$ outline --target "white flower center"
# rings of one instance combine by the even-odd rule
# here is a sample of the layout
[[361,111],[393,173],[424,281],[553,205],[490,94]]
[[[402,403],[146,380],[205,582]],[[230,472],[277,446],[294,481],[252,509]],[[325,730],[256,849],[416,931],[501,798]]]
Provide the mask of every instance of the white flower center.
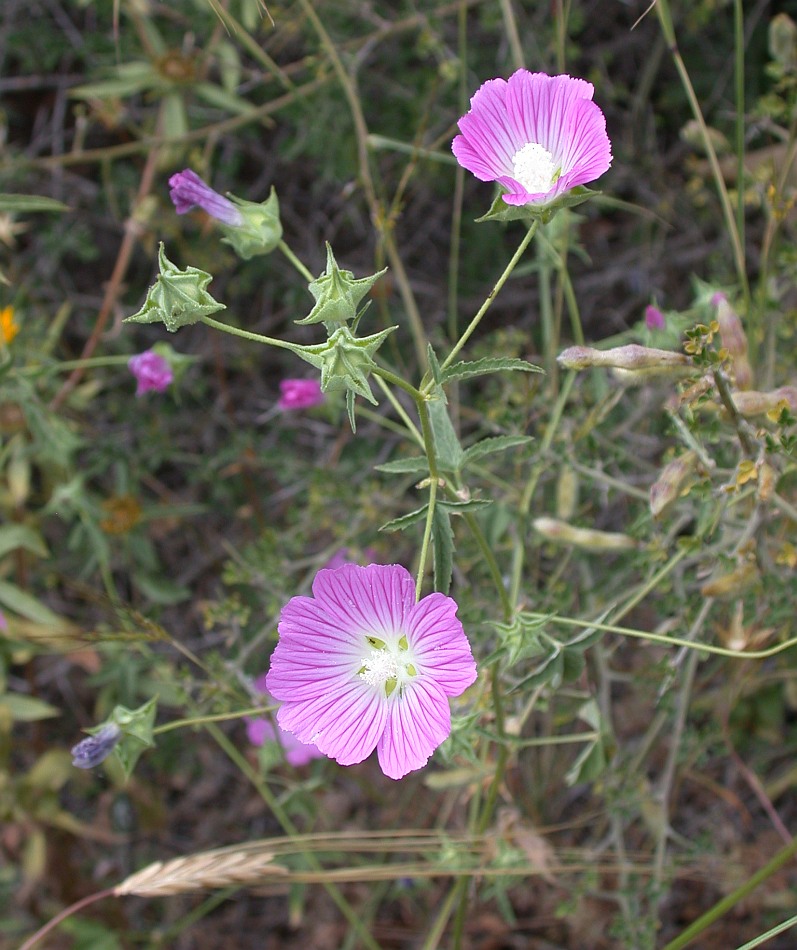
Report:
[[400,671],[398,659],[394,654],[385,649],[376,649],[371,651],[370,655],[361,660],[361,669],[359,674],[369,685],[380,686],[392,679],[396,679]]
[[361,658],[359,668],[357,672],[361,679],[370,686],[380,688],[384,691],[385,697],[389,697],[398,687],[398,696],[402,695],[405,684],[413,677],[418,676],[418,671],[413,664],[413,656],[406,636],[402,635],[397,641],[392,637],[384,639],[374,636],[366,636],[366,646],[371,648],[369,652]]
[[559,172],[555,166],[551,152],[538,143],[528,143],[516,152],[512,160],[513,164],[513,177],[531,194],[544,194],[551,190],[559,176]]

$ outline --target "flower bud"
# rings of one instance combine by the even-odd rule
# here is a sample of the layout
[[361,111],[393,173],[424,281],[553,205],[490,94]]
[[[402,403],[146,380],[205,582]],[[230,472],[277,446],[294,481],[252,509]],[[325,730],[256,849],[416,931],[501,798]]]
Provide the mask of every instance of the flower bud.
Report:
[[748,357],[748,342],[740,319],[729,303],[724,294],[718,292],[712,296],[712,302],[717,308],[716,320],[719,326],[719,332],[722,345],[727,352],[733,364],[733,372],[737,388],[741,390],[748,390],[752,384],[752,371]]
[[664,315],[660,309],[652,305],[648,305],[645,309],[644,314],[645,323],[648,330],[652,331],[657,330],[661,330],[665,328],[666,322]]
[[169,180],[170,197],[175,206],[176,214],[185,214],[195,207],[199,207],[222,224],[235,228],[242,224],[242,215],[232,202],[214,190],[199,176],[192,169],[186,169],[171,176]]
[[338,390],[348,390],[376,404],[368,384],[368,377],[376,366],[373,356],[389,334],[398,327],[390,327],[376,334],[360,338],[355,337],[347,326],[339,326],[332,334],[325,343],[309,346],[294,345],[290,348],[301,358],[321,371],[321,388],[323,392]]
[[770,22],[768,40],[769,50],[772,57],[785,73],[797,70],[797,26],[792,18],[787,13],[777,13]]
[[314,281],[309,284],[309,290],[317,302],[308,316],[295,322],[300,325],[312,324],[324,322],[330,330],[336,325],[343,324],[357,316],[357,309],[361,301],[381,276],[386,273],[387,268],[367,277],[356,279],[351,271],[339,269],[330,246],[327,242],[327,263],[325,271]]
[[163,356],[150,349],[139,354],[132,356],[128,361],[128,367],[137,381],[136,396],[140,397],[149,391],[164,392],[173,380],[173,374],[168,362]]
[[180,271],[166,256],[162,242],[159,248],[159,263],[160,273],[154,285],[150,287],[144,304],[137,313],[127,318],[125,322],[149,323],[162,322],[171,333],[183,326],[195,323],[202,317],[224,309],[226,305],[216,302],[206,289],[212,279],[212,275],[192,266]]
[[696,453],[692,450],[688,450],[665,465],[655,483],[651,486],[649,496],[651,513],[655,519],[678,498],[684,493],[684,488],[696,470],[698,458]]
[[549,541],[559,544],[572,546],[595,552],[606,551],[618,551],[634,549],[638,547],[638,542],[626,535],[622,534],[589,529],[577,528],[564,521],[548,517],[540,517],[533,521],[533,528]]
[[104,761],[112,752],[121,736],[121,728],[114,722],[108,722],[93,729],[93,734],[75,745],[70,751],[73,758],[72,764],[76,767],[83,769],[90,769]]
[[605,350],[600,350],[584,346],[569,347],[558,356],[557,361],[562,368],[579,370],[590,367],[600,367],[642,374],[646,377],[661,375],[687,375],[694,372],[691,361],[686,355],[672,351],[642,346],[636,343]]
[[281,395],[277,406],[282,410],[299,410],[314,407],[323,403],[325,398],[318,381],[314,379],[286,379],[279,382]]

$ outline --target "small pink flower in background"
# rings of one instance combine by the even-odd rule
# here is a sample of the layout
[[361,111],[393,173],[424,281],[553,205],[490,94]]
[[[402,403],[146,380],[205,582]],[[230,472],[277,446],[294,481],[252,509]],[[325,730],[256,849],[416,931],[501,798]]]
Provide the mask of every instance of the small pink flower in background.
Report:
[[482,181],[497,181],[506,191],[502,199],[509,205],[544,205],[574,187],[595,180],[610,167],[612,158],[605,118],[600,108],[592,101],[594,86],[584,80],[565,75],[551,76],[519,69],[506,81],[500,78],[486,81],[472,97],[470,110],[458,123],[461,134],[453,138],[452,149],[458,162]]
[[453,599],[436,592],[415,603],[415,582],[402,565],[347,565],[335,570],[320,569],[313,583],[313,597],[295,596],[283,608],[278,628],[279,641],[272,656],[266,683],[271,696],[282,703],[277,715],[279,726],[344,765],[360,763],[376,749],[380,766],[385,774],[394,780],[424,766],[433,752],[451,733],[449,698],[460,694],[476,680],[476,666]]
[[666,322],[664,315],[660,309],[652,305],[647,305],[644,312],[645,323],[648,330],[655,330],[664,329]]
[[211,216],[227,226],[238,227],[243,223],[243,215],[233,203],[206,184],[203,179],[190,169],[186,169],[171,176],[169,180],[170,197],[178,214],[185,214],[197,205]]
[[[267,742],[279,742],[284,751],[286,759],[290,764],[296,767],[305,765],[322,754],[316,746],[302,742],[292,734],[279,728],[275,728],[269,720],[264,718],[247,719],[247,735],[251,745],[260,746]],[[257,678],[254,685],[257,691],[263,694],[265,703],[270,700],[265,681],[267,677],[263,676]]]
[[127,365],[137,381],[136,396],[141,396],[151,390],[162,392],[173,382],[173,372],[169,363],[163,356],[151,350],[147,350],[130,358]]
[[316,380],[304,379],[286,379],[280,382],[280,389],[281,395],[277,406],[283,410],[296,410],[310,408],[322,404],[325,400],[325,396],[321,389],[320,383]]

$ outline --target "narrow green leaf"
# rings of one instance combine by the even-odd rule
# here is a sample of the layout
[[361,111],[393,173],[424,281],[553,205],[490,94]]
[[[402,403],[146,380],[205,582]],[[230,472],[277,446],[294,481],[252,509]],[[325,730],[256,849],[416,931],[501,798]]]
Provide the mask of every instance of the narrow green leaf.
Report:
[[493,504],[493,499],[473,499],[461,502],[455,501],[450,501],[446,499],[437,501],[438,506],[445,508],[453,514],[463,514],[467,512],[474,512],[485,508]]
[[0,558],[11,551],[19,548],[23,548],[40,557],[47,557],[49,552],[41,535],[34,531],[30,527],[19,524],[8,524],[0,527]]
[[0,580],[0,604],[12,611],[34,622],[59,629],[63,626],[61,618],[51,610],[40,602],[34,597],[10,582]]
[[250,115],[257,111],[256,107],[246,100],[234,94],[215,84],[205,82],[197,84],[193,88],[196,94],[210,104],[235,115]]
[[432,526],[433,557],[434,573],[434,586],[436,591],[447,594],[450,588],[453,571],[454,536],[451,526],[449,513],[442,506],[436,506],[434,512]]
[[533,437],[518,435],[506,435],[486,438],[465,449],[463,459],[463,467],[479,459],[491,454],[501,452],[511,448],[527,444],[533,441]]
[[442,384],[443,379],[440,365],[436,355],[430,343],[427,352],[429,367],[434,381],[438,386]]
[[0,213],[47,212],[59,212],[69,210],[68,206],[57,200],[41,196],[21,194],[0,193]]
[[522,359],[504,357],[488,358],[490,357],[474,361],[454,363],[442,372],[443,382],[450,382],[454,380],[460,380],[497,372],[508,371],[537,372],[543,372],[542,368]]
[[419,474],[429,474],[428,462],[425,456],[414,456],[405,458],[396,459],[386,463],[379,464],[374,467],[376,471],[394,474],[402,474],[406,473]]
[[0,707],[6,707],[10,712],[11,718],[16,721],[25,722],[37,721],[59,715],[59,709],[35,697],[14,693],[8,693],[0,697]]

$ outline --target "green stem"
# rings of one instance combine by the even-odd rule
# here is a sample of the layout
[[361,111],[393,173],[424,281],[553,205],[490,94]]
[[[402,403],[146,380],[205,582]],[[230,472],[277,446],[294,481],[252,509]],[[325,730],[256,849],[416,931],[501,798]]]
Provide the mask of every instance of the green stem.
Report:
[[285,349],[296,351],[296,345],[288,342],[249,331],[244,330],[221,322],[207,316],[200,317],[202,322],[211,327],[242,338],[250,341]]
[[[479,310],[459,339],[448,356],[441,365],[441,369],[447,368],[452,362],[476,329],[489,308],[516,266],[535,234],[539,225],[539,221],[535,220],[524,237],[520,245]],[[434,386],[433,382],[426,385],[429,390]]]
[[430,473],[430,485],[428,506],[425,526],[416,579],[416,600],[420,599],[428,552],[431,540],[434,516],[439,479],[433,433],[428,407],[425,398],[420,395],[416,402],[421,424],[421,430]]
[[744,18],[742,0],[734,0],[735,72],[735,98],[736,102],[735,143],[737,163],[737,184],[736,225],[740,243],[743,249],[745,244],[744,189],[745,163],[745,77]]
[[316,280],[314,276],[292,251],[285,241],[279,240],[278,248],[294,267],[302,277],[310,283]]
[[231,713],[218,714],[170,721],[153,729],[153,735],[162,734],[180,728],[201,725],[209,723],[239,719],[248,716],[262,716],[274,711],[276,707],[272,704],[265,706],[258,706],[249,708]]
[[773,937],[788,930],[797,925],[797,914],[784,921],[740,947],[736,950],[752,950]]
[[662,950],[680,950],[690,944],[692,940],[740,902],[757,887],[773,875],[790,860],[797,852],[797,837],[792,842],[782,849],[762,868],[750,877],[748,881],[716,904],[694,922],[674,940],[668,943]]

